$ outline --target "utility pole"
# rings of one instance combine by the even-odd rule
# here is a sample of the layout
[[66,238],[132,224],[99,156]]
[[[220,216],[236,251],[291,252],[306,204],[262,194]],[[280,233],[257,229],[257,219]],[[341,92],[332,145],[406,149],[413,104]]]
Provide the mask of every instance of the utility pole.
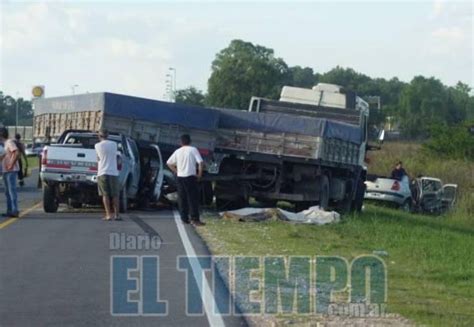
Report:
[[172,67],[170,67],[169,70],[173,72],[173,85],[174,91],[175,93],[177,89],[176,88],[176,68]]
[[15,129],[15,135],[16,137],[18,126],[19,110],[19,102],[18,91],[16,94],[16,112]]

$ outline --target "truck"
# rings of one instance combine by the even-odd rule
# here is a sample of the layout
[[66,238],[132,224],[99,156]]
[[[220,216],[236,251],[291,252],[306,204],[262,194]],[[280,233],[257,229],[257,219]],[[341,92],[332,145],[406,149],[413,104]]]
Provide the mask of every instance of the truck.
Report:
[[[40,175],[43,191],[43,205],[44,211],[49,213],[56,212],[60,203],[66,203],[73,208],[79,208],[86,204],[98,204],[100,201],[97,190],[97,156],[94,145],[99,142],[98,133],[85,130],[65,130],[55,144],[46,145],[42,151],[40,162]],[[126,212],[130,202],[138,203],[145,200],[151,201],[159,200],[163,178],[163,164],[160,151],[156,145],[140,146],[133,139],[121,134],[111,134],[108,139],[117,143],[118,151],[117,166],[118,164],[120,190],[119,203],[120,212]]]
[[[141,142],[158,144],[165,161],[179,145],[179,136],[185,133],[190,134],[206,163],[205,175],[200,183],[202,203],[209,204],[215,199],[217,207],[226,209],[246,206],[251,197],[267,205],[272,205],[281,200],[293,203],[298,210],[317,203],[324,209],[333,208],[340,211],[361,210],[364,195],[366,170],[364,162],[367,143],[368,104],[353,93],[340,86],[325,84],[320,84],[311,89],[296,88],[285,86],[282,90],[280,100],[275,100],[253,97],[250,101],[249,110],[199,107],[109,93],[98,93],[34,100],[34,136],[37,141],[54,142],[66,129],[82,129],[94,131],[104,128]],[[169,174],[165,174],[167,184],[172,185],[174,180]]]

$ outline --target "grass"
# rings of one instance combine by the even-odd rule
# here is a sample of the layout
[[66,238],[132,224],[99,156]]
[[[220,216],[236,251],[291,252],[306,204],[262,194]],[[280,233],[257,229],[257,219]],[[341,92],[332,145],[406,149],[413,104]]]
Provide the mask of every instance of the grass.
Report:
[[39,161],[38,163],[38,158],[37,156],[33,156],[31,157],[27,157],[28,165],[29,169],[30,169],[38,167]]
[[425,156],[417,144],[387,143],[382,150],[372,154],[371,173],[388,174],[394,162],[400,159],[404,161],[407,170],[411,176],[422,174],[441,178],[444,183],[458,183],[461,198],[454,211],[444,216],[411,215],[398,210],[368,205],[363,214],[345,217],[340,224],[320,226],[298,225],[276,221],[256,223],[245,223],[217,219],[215,214],[207,215],[207,226],[198,230],[215,255],[338,255],[350,259],[363,254],[370,254],[376,250],[383,250],[389,253],[384,258],[388,272],[388,311],[398,313],[418,324],[437,326],[474,326],[474,229],[474,166],[473,162],[453,161],[442,161]]
[[474,305],[474,252],[474,231],[468,222],[462,224],[454,223],[450,217],[413,216],[399,211],[371,206],[362,215],[345,218],[340,224],[320,226],[296,225],[282,222],[242,223],[217,219],[206,219],[207,226],[199,230],[213,253],[219,255],[310,255],[340,255],[350,260],[358,255],[369,254],[376,250],[388,251],[388,257],[384,257],[388,272],[388,307],[391,312],[396,312],[419,323],[442,326],[465,325],[474,325],[474,316],[472,309]]

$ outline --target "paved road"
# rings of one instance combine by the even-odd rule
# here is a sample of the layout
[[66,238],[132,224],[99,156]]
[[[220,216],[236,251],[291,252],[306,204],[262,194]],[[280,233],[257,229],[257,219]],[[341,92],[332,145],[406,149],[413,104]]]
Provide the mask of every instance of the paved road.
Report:
[[[208,255],[207,249],[190,225],[179,225],[186,236],[180,236],[173,212],[169,210],[150,212],[131,212],[124,216],[124,221],[108,222],[101,221],[102,213],[97,209],[84,212],[71,211],[66,208],[56,214],[45,214],[39,206],[7,226],[0,229],[0,326],[192,326],[219,325],[223,323],[227,326],[246,326],[245,321],[235,316],[222,318],[211,314],[197,317],[186,316],[186,273],[176,269],[177,256],[189,254],[190,249],[183,246],[183,241],[186,237],[197,255]],[[160,255],[160,298],[168,301],[168,315],[161,317],[122,317],[112,316],[110,310],[110,257],[123,254],[142,255]],[[110,250],[109,238],[111,233],[126,233],[123,235],[151,235],[160,237],[163,245],[157,250]],[[35,177],[29,179],[28,185],[20,192],[22,210],[24,210],[40,200],[41,195],[34,187]],[[4,197],[0,196],[0,211],[5,207]],[[0,193],[4,188],[0,183]],[[208,276],[208,284],[212,285]]]

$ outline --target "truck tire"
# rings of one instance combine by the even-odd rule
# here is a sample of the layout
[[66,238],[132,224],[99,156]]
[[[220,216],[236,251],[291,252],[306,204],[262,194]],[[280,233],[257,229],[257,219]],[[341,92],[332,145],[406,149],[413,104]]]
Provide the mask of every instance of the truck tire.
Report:
[[201,182],[199,183],[200,197],[200,204],[205,206],[209,206],[212,205],[213,201],[214,195],[212,184],[211,182],[205,181],[206,182]]
[[320,182],[319,203],[319,207],[324,210],[328,210],[329,206],[330,190],[329,180],[328,176],[324,175],[323,174],[320,178]]
[[[214,192],[216,199],[216,208],[222,210],[230,210],[243,208],[248,206],[249,201],[247,192],[246,191],[246,184],[238,181],[217,181],[215,184]],[[221,165],[220,172],[223,174],[239,174],[242,170],[242,161],[235,159],[226,159]]]
[[56,190],[55,186],[45,184],[43,187],[43,208],[46,213],[53,213],[57,212],[59,204],[56,195]]
[[119,212],[122,213],[126,213],[128,208],[128,203],[127,190],[125,187],[120,191],[119,200]]
[[357,187],[355,197],[353,204],[352,209],[357,212],[361,212],[362,210],[366,187],[364,180],[360,177],[357,183]]

